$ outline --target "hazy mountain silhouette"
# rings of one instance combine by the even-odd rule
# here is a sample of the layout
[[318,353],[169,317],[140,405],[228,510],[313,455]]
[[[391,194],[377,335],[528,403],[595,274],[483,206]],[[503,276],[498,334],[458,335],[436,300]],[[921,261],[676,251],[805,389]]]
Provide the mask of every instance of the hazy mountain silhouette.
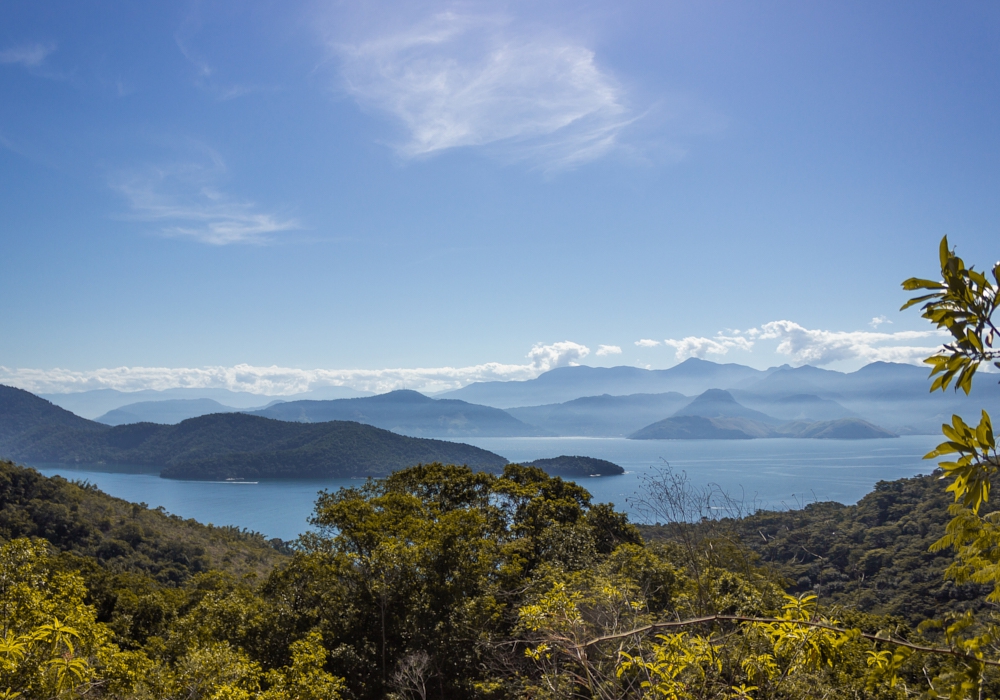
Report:
[[114,409],[97,418],[97,422],[112,426],[135,423],[148,422],[163,424],[175,424],[187,419],[204,415],[239,411],[239,409],[221,404],[211,399],[174,399],[170,400],[139,402]]
[[858,418],[844,418],[834,421],[806,421],[784,422],[774,417],[743,406],[728,391],[713,389],[703,393],[669,417],[646,426],[630,435],[630,439],[742,439],[783,437],[829,439],[863,439],[896,437],[893,433]]
[[606,395],[579,398],[564,403],[507,409],[508,413],[523,421],[560,436],[623,437],[675,411],[689,402],[691,397],[675,392],[658,394],[638,394],[623,396]]
[[832,399],[826,399],[810,394],[776,395],[760,395],[734,389],[729,391],[735,399],[744,405],[785,421],[816,421],[835,420],[858,417],[855,413]]
[[728,391],[717,389],[709,389],[675,412],[673,416],[700,416],[710,418],[742,418],[766,424],[775,425],[783,422],[778,419],[761,412],[746,407],[738,403]]
[[[654,421],[646,409],[654,400],[612,402],[600,395],[623,398],[628,395],[678,393],[696,396],[708,389],[728,389],[744,406],[784,420],[822,421],[856,417],[899,434],[938,434],[942,423],[949,422],[953,413],[975,417],[981,408],[1000,413],[1000,387],[995,374],[987,374],[976,384],[970,397],[950,391],[929,394],[928,368],[903,364],[876,362],[849,373],[806,366],[799,367],[781,366],[762,371],[731,364],[723,365],[692,358],[668,370],[648,370],[627,367],[609,368],[570,367],[557,369],[525,382],[494,382],[475,384],[447,395],[505,408],[514,416],[561,435],[624,435]],[[668,417],[672,412],[666,410],[657,419]]]
[[654,370],[623,366],[608,368],[578,366],[553,369],[532,380],[504,382],[478,382],[454,391],[443,393],[438,397],[459,399],[502,409],[560,403],[587,396],[645,394],[675,392],[690,395],[699,394],[709,388],[726,388],[752,379],[765,377],[767,372],[736,364],[720,364],[692,358],[668,369]]
[[356,390],[349,387],[322,387],[312,391],[289,396],[272,396],[214,388],[178,388],[163,390],[146,390],[127,392],[110,389],[101,389],[67,393],[49,393],[39,395],[55,404],[85,418],[95,419],[115,409],[141,402],[156,402],[170,400],[210,399],[239,410],[260,408],[278,400],[294,400],[309,399],[322,400],[372,395],[371,392]]
[[525,423],[503,410],[452,399],[434,399],[412,390],[399,390],[370,397],[321,401],[293,401],[276,404],[268,408],[251,412],[256,415],[288,421],[313,422],[336,420],[348,420],[371,425],[405,435],[435,437],[462,437],[479,436],[502,437],[551,435],[546,430]]

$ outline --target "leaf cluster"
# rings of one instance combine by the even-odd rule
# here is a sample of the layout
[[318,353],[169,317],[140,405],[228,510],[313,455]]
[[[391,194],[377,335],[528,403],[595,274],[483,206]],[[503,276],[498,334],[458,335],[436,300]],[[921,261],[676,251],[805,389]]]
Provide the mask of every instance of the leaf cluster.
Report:
[[[935,377],[930,390],[946,389],[954,379],[956,389],[962,389],[967,395],[971,390],[973,378],[980,363],[1000,359],[1000,352],[992,349],[998,333],[991,317],[1000,303],[1000,262],[992,270],[992,283],[985,273],[978,272],[969,266],[948,247],[947,237],[943,237],[939,246],[939,254],[942,279],[938,281],[909,277],[902,285],[906,291],[930,290],[931,293],[917,296],[907,301],[902,310],[921,303],[922,316],[952,336],[953,340],[944,346],[945,351],[924,361],[932,366],[931,376]],[[995,365],[1000,368],[1000,360]]]

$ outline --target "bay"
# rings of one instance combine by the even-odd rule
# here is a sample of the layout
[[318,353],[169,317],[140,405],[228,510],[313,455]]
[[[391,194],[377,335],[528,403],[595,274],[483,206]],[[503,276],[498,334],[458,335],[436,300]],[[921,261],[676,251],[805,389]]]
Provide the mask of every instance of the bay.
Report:
[[922,457],[942,441],[940,436],[920,435],[888,439],[862,440],[830,440],[781,438],[748,440],[630,440],[622,438],[495,438],[463,439],[467,443],[496,452],[517,463],[565,455],[580,455],[606,459],[624,468],[626,473],[620,476],[577,479],[593,496],[595,502],[611,502],[638,520],[633,503],[636,496],[645,490],[648,478],[667,467],[677,472],[684,472],[694,486],[714,484],[727,493],[759,507],[776,509],[799,508],[810,502],[829,500],[851,505],[871,491],[877,482],[930,473],[936,465]]
[[[855,502],[873,489],[876,482],[929,473],[935,465],[921,458],[941,440],[936,436],[908,436],[894,439],[850,441],[790,439],[637,441],[618,438],[467,438],[456,440],[496,452],[515,462],[567,455],[581,455],[610,460],[627,470],[622,476],[585,478],[576,480],[593,494],[595,502],[610,502],[639,520],[634,499],[648,489],[646,480],[668,465],[675,471],[684,471],[694,486],[713,484],[754,506],[779,509],[800,507],[812,501]],[[93,483],[108,494],[215,525],[232,525],[289,540],[308,529],[307,521],[319,491],[363,484],[361,479],[263,480],[256,483],[185,481],[163,479],[140,465],[77,465],[33,464],[42,474]]]

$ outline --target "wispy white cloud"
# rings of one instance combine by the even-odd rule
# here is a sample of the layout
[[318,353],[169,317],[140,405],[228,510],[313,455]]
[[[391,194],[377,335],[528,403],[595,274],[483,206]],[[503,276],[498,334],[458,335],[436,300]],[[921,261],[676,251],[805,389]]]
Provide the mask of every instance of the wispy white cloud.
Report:
[[10,65],[17,64],[27,68],[34,68],[42,65],[47,57],[56,50],[56,45],[52,43],[31,43],[10,47],[0,51],[0,64]]
[[885,324],[890,324],[894,323],[884,315],[882,315],[872,318],[868,325],[873,328],[877,329],[880,325]]
[[199,160],[150,167],[117,174],[111,186],[127,199],[131,210],[126,218],[160,224],[159,232],[164,236],[190,238],[207,244],[220,245],[239,243],[266,243],[272,240],[273,234],[301,228],[295,219],[261,211],[253,201],[231,197],[220,188],[226,168],[218,154],[203,148],[204,157]]
[[192,66],[195,70],[194,84],[196,88],[214,97],[219,101],[227,101],[258,92],[274,92],[276,88],[254,84],[237,83],[228,83],[218,78],[216,69],[193,48],[191,39],[198,26],[185,26],[175,34],[175,42],[181,54]]
[[443,11],[397,32],[374,35],[349,43],[329,42],[339,60],[346,89],[362,106],[390,115],[404,127],[408,138],[397,147],[400,155],[410,158],[459,147],[492,146],[505,157],[529,159],[549,168],[569,167],[604,155],[617,144],[621,130],[635,118],[627,107],[624,92],[608,71],[599,67],[594,51],[580,42],[554,33],[522,26],[512,18]]
[[944,332],[936,330],[918,331],[903,331],[892,333],[865,331],[836,331],[809,329],[791,321],[781,319],[744,331],[728,331],[712,337],[688,337],[677,340],[667,339],[664,344],[674,348],[677,359],[682,360],[693,357],[723,356],[733,349],[751,352],[760,341],[777,341],[775,351],[790,358],[793,362],[820,366],[844,360],[880,361],[918,364],[940,346],[932,342],[945,336]]
[[635,341],[635,345],[639,347],[646,348],[656,347],[660,345],[660,341],[651,339],[639,339],[641,340]]
[[276,367],[259,367],[243,364],[230,367],[175,368],[123,367],[87,371],[0,368],[0,382],[38,393],[62,393],[108,388],[122,391],[159,390],[175,388],[219,388],[273,396],[291,395],[326,386],[348,386],[356,389],[379,392],[402,388],[433,392],[458,388],[477,381],[530,379],[550,369],[574,364],[589,354],[589,347],[568,341],[546,345],[538,344],[531,349],[524,364],[486,363],[467,367],[401,368],[367,370],[299,369]]
[[180,52],[184,57],[195,69],[199,78],[210,78],[214,72],[211,66],[192,49],[187,38],[184,33],[179,31],[174,38],[177,46]]
[[623,353],[621,347],[613,345],[599,345],[595,355],[601,356],[618,355]]

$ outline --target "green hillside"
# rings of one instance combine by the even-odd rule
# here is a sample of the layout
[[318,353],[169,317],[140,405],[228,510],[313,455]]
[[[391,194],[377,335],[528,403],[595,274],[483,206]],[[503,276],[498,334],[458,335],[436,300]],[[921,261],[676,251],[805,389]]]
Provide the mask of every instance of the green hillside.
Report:
[[[955,557],[951,549],[930,553],[929,546],[943,536],[952,499],[936,475],[878,483],[874,490],[854,505],[826,502],[812,503],[799,510],[757,512],[744,518],[702,522],[696,525],[639,526],[645,538],[652,541],[676,541],[685,529],[698,540],[730,540],[753,552],[759,561],[787,582],[787,590],[796,594],[815,593],[826,602],[865,612],[897,616],[914,625],[949,610],[985,609],[987,588],[973,584],[958,585],[944,578],[944,571]],[[997,510],[992,503],[984,512]]]
[[199,573],[214,569],[226,570],[234,574],[265,573],[288,557],[280,541],[268,541],[260,534],[243,532],[233,527],[213,527],[109,496],[92,486],[68,481],[60,477],[47,478],[32,470],[0,460],[0,542],[26,536],[45,539],[60,551],[94,559],[112,570],[140,572],[164,583],[180,583]]

